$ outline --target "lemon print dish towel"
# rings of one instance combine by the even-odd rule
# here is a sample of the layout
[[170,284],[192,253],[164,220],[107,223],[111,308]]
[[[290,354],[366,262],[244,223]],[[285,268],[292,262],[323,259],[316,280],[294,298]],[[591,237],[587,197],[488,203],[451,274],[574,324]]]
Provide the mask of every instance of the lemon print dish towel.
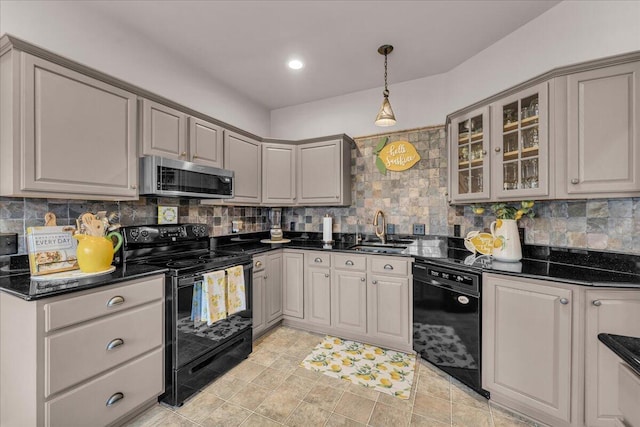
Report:
[[357,384],[403,399],[409,399],[414,375],[416,359],[415,355],[389,350],[383,348],[331,336],[327,336],[301,363],[302,367]]
[[241,311],[246,310],[246,298],[244,274],[244,270],[242,266],[236,266],[226,269],[227,277],[227,310],[229,315],[231,315]]

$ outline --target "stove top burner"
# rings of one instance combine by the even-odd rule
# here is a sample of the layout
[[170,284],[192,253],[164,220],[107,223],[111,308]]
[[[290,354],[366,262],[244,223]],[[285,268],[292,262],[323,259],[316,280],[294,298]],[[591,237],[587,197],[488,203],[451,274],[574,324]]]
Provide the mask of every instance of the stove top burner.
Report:
[[170,261],[165,265],[169,268],[183,268],[205,263],[205,261],[201,259],[183,259],[185,260]]

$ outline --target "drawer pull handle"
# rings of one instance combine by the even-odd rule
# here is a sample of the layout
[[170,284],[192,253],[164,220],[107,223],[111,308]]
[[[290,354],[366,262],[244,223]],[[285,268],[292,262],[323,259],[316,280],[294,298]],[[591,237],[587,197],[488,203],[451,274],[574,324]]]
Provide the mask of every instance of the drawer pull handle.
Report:
[[113,405],[124,398],[124,394],[120,392],[117,392],[110,396],[106,403],[107,408],[108,407]]
[[120,346],[124,345],[124,340],[120,338],[116,338],[109,342],[106,348],[106,350],[112,350]]
[[262,266],[262,262],[261,261],[257,261],[256,263],[256,267],[258,268]]
[[315,263],[322,263],[322,259],[320,257],[316,257],[314,260]]
[[570,302],[569,301],[567,298],[561,298],[560,301],[561,304],[566,305]]
[[601,306],[602,302],[599,300],[594,300],[592,303],[593,305],[599,307],[597,306]]
[[107,303],[107,307],[111,307],[120,305],[124,303],[125,302],[125,298],[121,296],[113,296]]
[[393,270],[394,268],[393,266],[389,264],[385,264],[383,268],[386,270]]
[[354,265],[353,261],[349,260],[348,259],[345,263],[345,265],[349,266],[353,266]]

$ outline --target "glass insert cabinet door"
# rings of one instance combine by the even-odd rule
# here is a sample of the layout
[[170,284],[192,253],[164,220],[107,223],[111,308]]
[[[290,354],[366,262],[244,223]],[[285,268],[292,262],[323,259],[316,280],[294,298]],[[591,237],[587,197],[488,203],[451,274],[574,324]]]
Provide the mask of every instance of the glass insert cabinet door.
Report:
[[450,155],[451,171],[451,186],[450,190],[452,201],[466,201],[485,200],[489,198],[490,191],[489,159],[488,155],[489,143],[489,110],[488,106],[452,120],[451,124]]
[[493,195],[497,198],[513,198],[548,195],[548,185],[547,181],[548,171],[548,152],[547,129],[548,105],[547,82],[532,88],[518,93],[495,104],[493,110],[494,132],[492,136],[494,173],[492,185]]

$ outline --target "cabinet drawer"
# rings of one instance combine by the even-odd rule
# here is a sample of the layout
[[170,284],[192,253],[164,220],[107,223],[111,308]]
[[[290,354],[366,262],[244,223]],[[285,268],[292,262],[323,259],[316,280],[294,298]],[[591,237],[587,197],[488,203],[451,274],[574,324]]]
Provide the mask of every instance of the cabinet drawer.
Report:
[[640,426],[640,408],[638,404],[640,401],[640,377],[631,370],[626,364],[620,363],[618,367],[618,382],[619,386],[618,393],[618,407],[627,425],[634,426]]
[[349,270],[366,271],[366,257],[362,256],[347,254],[333,254],[333,264],[336,269]]
[[325,267],[331,267],[331,257],[329,253],[317,252],[306,252],[305,255],[305,262],[308,266]]
[[[88,425],[101,426],[106,425],[118,419],[145,402],[163,393],[163,353],[161,348],[153,352],[134,360],[119,368],[110,372],[45,403],[45,425],[49,427],[83,426]],[[111,397],[114,400],[117,393],[122,393],[122,398],[108,407],[107,403]]]
[[133,282],[129,282],[125,285],[85,294],[80,296],[64,299],[44,305],[45,321],[45,333],[50,331],[134,307],[154,300],[163,298],[164,290],[164,276],[157,276],[150,279],[145,279]]
[[148,305],[107,317],[45,337],[45,396],[48,396],[100,373],[145,352],[162,345],[163,333],[163,304],[161,300]]
[[255,256],[251,259],[253,259],[253,270],[254,274],[256,272],[263,271],[265,267],[266,263],[266,257],[265,255],[261,255],[259,256]]
[[409,274],[409,267],[410,263],[406,260],[402,259],[387,257],[372,256],[370,261],[371,263],[371,272],[377,273],[399,275],[407,276]]

